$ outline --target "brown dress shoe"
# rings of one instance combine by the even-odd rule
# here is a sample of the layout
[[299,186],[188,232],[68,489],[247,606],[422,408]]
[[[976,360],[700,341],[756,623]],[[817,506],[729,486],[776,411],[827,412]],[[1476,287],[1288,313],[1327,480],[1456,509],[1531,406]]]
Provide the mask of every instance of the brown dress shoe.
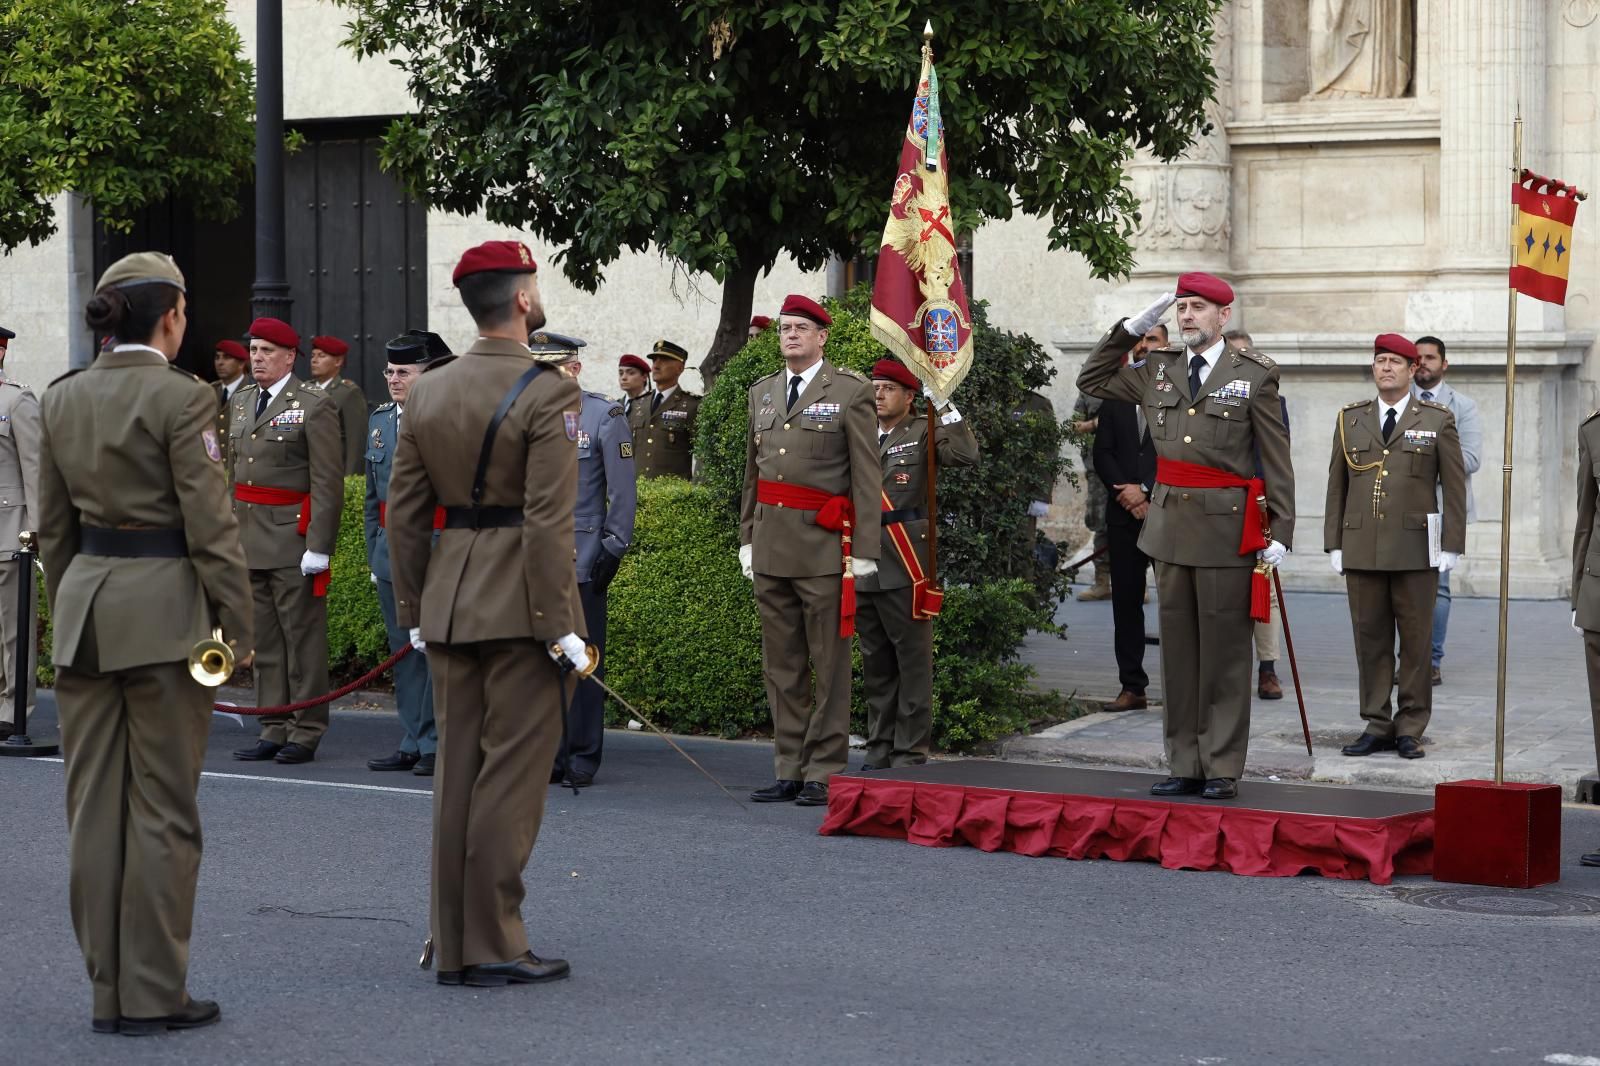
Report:
[[1283,689],[1275,672],[1259,672],[1258,677],[1258,696],[1265,700],[1278,700],[1284,697]]
[[1433,666],[1431,669],[1431,685],[1438,686],[1442,685],[1442,675],[1439,666]]
[[1106,712],[1120,712],[1147,709],[1148,703],[1144,693],[1137,693],[1129,689],[1123,689],[1119,695],[1114,701],[1104,704],[1101,709]]

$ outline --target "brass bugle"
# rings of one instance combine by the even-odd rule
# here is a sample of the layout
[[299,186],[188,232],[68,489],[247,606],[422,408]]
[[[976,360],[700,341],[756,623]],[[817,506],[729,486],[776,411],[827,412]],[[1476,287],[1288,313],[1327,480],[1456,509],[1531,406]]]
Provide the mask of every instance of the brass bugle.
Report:
[[209,687],[221,687],[232,675],[235,668],[235,658],[233,650],[222,639],[222,630],[214,627],[211,638],[199,640],[192,648],[188,658],[189,673],[196,682]]

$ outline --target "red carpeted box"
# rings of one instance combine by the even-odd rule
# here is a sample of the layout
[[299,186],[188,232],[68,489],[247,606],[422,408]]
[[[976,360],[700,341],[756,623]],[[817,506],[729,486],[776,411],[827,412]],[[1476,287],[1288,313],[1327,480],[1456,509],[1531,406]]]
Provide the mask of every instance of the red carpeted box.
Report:
[[1504,887],[1530,888],[1559,881],[1561,789],[1557,785],[1467,780],[1436,785],[1433,876],[1436,881]]

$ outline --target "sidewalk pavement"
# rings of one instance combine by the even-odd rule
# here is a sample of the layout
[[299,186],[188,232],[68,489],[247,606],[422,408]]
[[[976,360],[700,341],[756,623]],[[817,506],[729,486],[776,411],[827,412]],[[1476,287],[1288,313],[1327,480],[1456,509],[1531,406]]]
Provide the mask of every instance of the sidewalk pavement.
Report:
[[[1393,752],[1360,758],[1343,757],[1338,749],[1361,733],[1352,631],[1343,595],[1285,590],[1315,754],[1306,756],[1286,647],[1276,667],[1286,696],[1277,702],[1254,699],[1247,775],[1426,789],[1441,781],[1493,777],[1498,633],[1498,600],[1456,597],[1453,604],[1442,670],[1444,684],[1433,689],[1433,715],[1424,740],[1427,756],[1420,760],[1401,760]],[[1581,638],[1572,631],[1566,601],[1512,601],[1509,609],[1505,775],[1508,780],[1557,783],[1571,799],[1582,776],[1596,772],[1596,748],[1590,716]],[[1004,743],[1003,758],[1164,769],[1159,646],[1147,644],[1145,662],[1152,705],[1148,711],[1092,714]],[[1095,705],[1113,700],[1121,690],[1112,645],[1111,603],[1066,601],[1055,618],[1069,627],[1066,639],[1034,633],[1021,653],[1038,671],[1037,683]],[[1152,581],[1150,604],[1145,607],[1147,634],[1158,633],[1158,610]]]

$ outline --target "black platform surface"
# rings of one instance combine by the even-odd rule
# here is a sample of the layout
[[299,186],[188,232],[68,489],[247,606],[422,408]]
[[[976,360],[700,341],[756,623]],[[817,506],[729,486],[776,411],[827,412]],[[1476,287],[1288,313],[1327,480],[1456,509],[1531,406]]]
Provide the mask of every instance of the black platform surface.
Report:
[[1430,811],[1434,805],[1433,794],[1383,791],[1360,788],[1251,780],[1238,782],[1239,798],[1229,801],[1204,800],[1199,796],[1152,797],[1148,788],[1165,776],[1158,772],[1135,772],[986,760],[935,761],[919,766],[838,775],[873,781],[905,781],[955,787],[968,787],[1056,795],[1074,795],[1318,816],[1379,819]]

